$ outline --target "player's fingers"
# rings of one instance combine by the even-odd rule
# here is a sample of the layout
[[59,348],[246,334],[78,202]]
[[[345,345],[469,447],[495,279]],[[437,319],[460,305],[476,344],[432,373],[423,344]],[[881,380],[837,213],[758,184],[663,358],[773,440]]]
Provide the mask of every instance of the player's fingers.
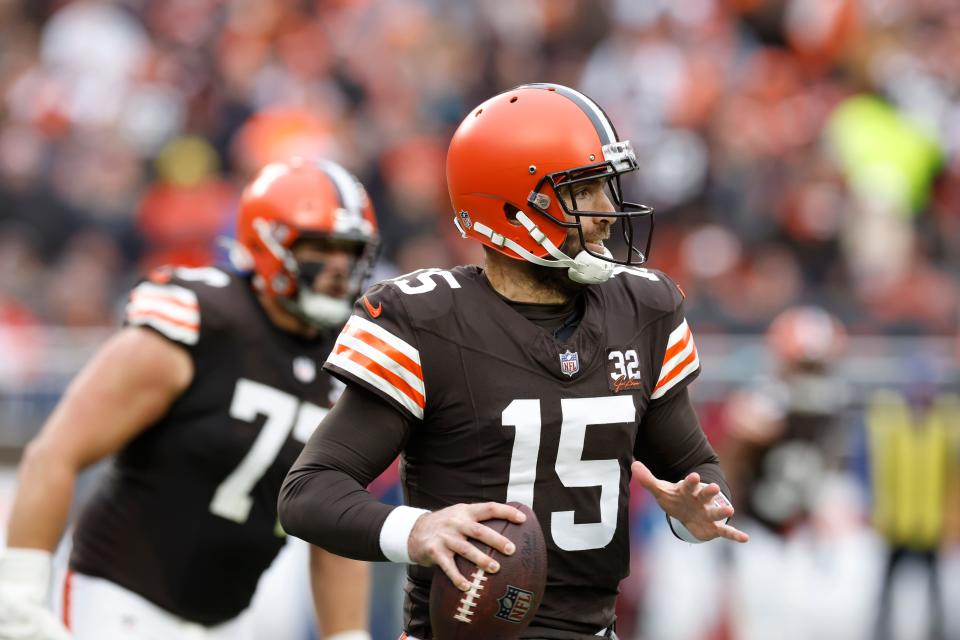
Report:
[[513,554],[515,550],[515,545],[506,537],[487,526],[480,523],[474,523],[470,528],[462,533],[485,544],[503,554],[508,556]]
[[735,512],[733,505],[718,489],[712,500],[707,504],[708,512],[714,520],[719,520],[731,517]]
[[458,570],[452,553],[448,553],[435,558],[435,562],[456,587],[462,591],[466,591],[469,587],[469,583],[463,575]]
[[739,530],[734,527],[727,524],[718,524],[718,534],[724,538],[741,543],[745,543],[749,541],[749,534]]
[[494,573],[499,570],[500,566],[496,561],[465,539],[461,539],[448,542],[448,548],[455,552],[474,564],[481,569],[487,572]]
[[514,507],[505,504],[493,502],[470,504],[468,508],[473,519],[477,521],[482,521],[490,519],[504,519],[519,524],[524,522],[526,518],[524,513]]
[[718,521],[727,519],[733,516],[735,511],[732,505],[727,504],[725,505],[711,506],[707,508],[707,516],[714,521]]
[[695,494],[696,498],[703,504],[708,506],[720,492],[720,487],[715,482],[700,488]]
[[684,493],[691,496],[695,496],[700,484],[700,478],[699,474],[695,472],[691,472],[680,482],[680,490]]

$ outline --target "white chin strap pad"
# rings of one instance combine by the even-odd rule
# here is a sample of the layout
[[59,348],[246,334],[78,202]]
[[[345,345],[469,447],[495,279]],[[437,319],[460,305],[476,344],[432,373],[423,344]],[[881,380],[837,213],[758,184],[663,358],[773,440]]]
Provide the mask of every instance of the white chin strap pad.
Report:
[[352,306],[348,301],[313,292],[300,290],[296,303],[303,315],[316,324],[325,328],[335,327],[344,323],[351,314]]
[[[606,281],[613,275],[615,264],[598,258],[583,250],[573,259],[564,253],[550,241],[544,233],[521,211],[516,214],[517,220],[524,226],[530,236],[552,256],[554,260],[543,259],[531,253],[517,243],[479,222],[474,223],[474,230],[479,233],[488,237],[496,246],[509,248],[527,261],[538,265],[555,268],[568,268],[568,276],[572,281],[582,284],[598,284]],[[610,252],[604,246],[604,252],[609,258]]]
[[[612,276],[615,265],[612,263],[596,257],[585,250],[578,254],[574,260],[575,264],[568,269],[568,276],[572,281],[583,284],[598,284],[606,281]],[[604,248],[606,253],[609,251]]]

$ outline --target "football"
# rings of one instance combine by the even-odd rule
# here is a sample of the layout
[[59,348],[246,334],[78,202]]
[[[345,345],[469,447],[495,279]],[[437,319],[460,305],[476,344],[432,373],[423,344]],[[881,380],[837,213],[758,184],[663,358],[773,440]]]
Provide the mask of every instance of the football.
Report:
[[457,589],[442,570],[436,567],[432,582],[430,598],[430,614],[433,637],[437,640],[511,640],[517,638],[533,619],[541,600],[545,586],[547,562],[545,542],[539,522],[531,509],[519,503],[509,503],[527,515],[525,523],[519,524],[499,519],[487,520],[484,524],[505,536],[515,544],[516,550],[512,556],[504,556],[483,543],[473,542],[501,565],[497,573],[487,573],[458,554],[455,559],[458,569],[472,584],[466,592]]

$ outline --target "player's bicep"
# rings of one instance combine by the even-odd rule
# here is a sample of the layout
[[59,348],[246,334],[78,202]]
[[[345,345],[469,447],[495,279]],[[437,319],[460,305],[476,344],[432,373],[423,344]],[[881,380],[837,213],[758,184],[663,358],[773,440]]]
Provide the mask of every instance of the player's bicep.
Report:
[[314,432],[291,470],[291,475],[310,471],[332,469],[345,473],[362,486],[366,486],[381,474],[393,461],[403,448],[410,431],[412,419],[402,413],[395,407],[373,393],[355,385],[350,384]]
[[164,415],[174,401],[191,382],[193,374],[192,360],[186,350],[151,330],[139,327],[128,327],[113,336],[95,355],[73,381],[45,425],[39,438],[48,442],[79,469],[116,452],[137,435]]
[[391,463],[405,443],[412,418],[407,418],[395,407],[370,391],[351,384],[311,437],[285,479],[278,499],[278,511],[282,525],[287,532],[345,557],[367,560],[385,560],[381,546],[380,532],[393,507],[380,502],[364,488]]

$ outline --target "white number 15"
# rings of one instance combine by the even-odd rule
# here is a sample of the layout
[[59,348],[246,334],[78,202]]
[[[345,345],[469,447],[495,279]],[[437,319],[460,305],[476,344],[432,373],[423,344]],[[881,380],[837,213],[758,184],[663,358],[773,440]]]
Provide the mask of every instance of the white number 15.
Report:
[[[585,487],[600,486],[600,521],[593,523],[575,523],[575,511],[560,511],[551,513],[551,530],[554,541],[559,548],[569,551],[587,550],[604,547],[613,539],[617,524],[621,467],[618,459],[582,460],[587,427],[628,423],[635,421],[635,409],[631,396],[604,397],[561,399],[562,423],[555,468],[558,477],[566,487]],[[502,413],[502,425],[515,426],[515,433],[506,501],[518,501],[533,508],[537,461],[540,446],[541,424],[540,399],[519,399],[511,402]]]

